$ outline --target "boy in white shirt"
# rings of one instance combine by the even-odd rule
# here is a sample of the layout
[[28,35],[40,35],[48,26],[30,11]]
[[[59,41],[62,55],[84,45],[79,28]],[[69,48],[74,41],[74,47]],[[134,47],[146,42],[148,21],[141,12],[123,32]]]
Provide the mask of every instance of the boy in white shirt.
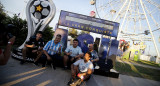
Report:
[[69,82],[68,81],[68,85],[74,84],[73,83],[74,79],[75,81],[76,75],[79,79],[80,78],[81,81],[83,81],[89,78],[90,76],[93,72],[93,65],[91,61],[90,60],[91,56],[92,56],[90,52],[87,52],[83,58],[84,59],[81,59],[77,61],[71,65],[71,74],[72,76]]

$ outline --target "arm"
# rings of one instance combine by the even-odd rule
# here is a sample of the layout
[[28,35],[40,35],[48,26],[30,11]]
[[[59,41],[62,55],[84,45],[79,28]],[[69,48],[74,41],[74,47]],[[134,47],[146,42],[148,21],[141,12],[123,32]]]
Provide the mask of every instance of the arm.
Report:
[[[64,52],[66,55],[71,55],[72,54],[72,52],[69,52],[70,47],[67,47],[66,50]],[[69,52],[69,53],[68,52]]]
[[81,78],[81,80],[83,80],[93,73],[93,64],[91,63],[88,68],[88,70],[84,73],[80,73],[79,72],[78,77]]
[[97,59],[90,60],[93,62],[99,61],[99,58],[95,58]]
[[51,58],[46,51],[47,50],[43,50],[44,54],[46,55],[48,60],[51,60]]
[[46,55],[48,60],[51,60],[51,58],[48,54],[47,51],[50,45],[51,45],[51,41],[50,41],[44,46],[43,51],[45,55]]
[[75,57],[75,58],[79,58],[83,57],[84,54],[82,53],[76,56]]
[[31,48],[35,47],[35,45],[33,44],[31,45],[25,44],[25,46]]
[[61,54],[62,50],[62,45],[59,45],[58,52],[58,54]]
[[36,45],[32,44],[32,41],[35,39],[31,37],[26,43],[24,46],[30,48],[36,47],[34,46]]
[[79,55],[75,56],[75,58],[79,58],[83,57],[84,53],[83,55],[81,48],[79,46],[79,52],[78,50]]
[[43,47],[41,47],[37,50],[43,50]]
[[40,47],[38,50],[43,50],[44,46],[44,42],[41,38],[41,42]]
[[94,51],[94,55],[95,59],[91,60],[92,62],[99,61],[99,59],[98,55],[96,51]]
[[11,44],[7,44],[6,49],[5,48],[4,53],[3,52],[0,56],[0,65],[4,65],[7,64],[7,63],[9,59],[11,54],[11,50],[12,44],[13,44],[15,40],[15,36],[13,37],[10,39],[9,38],[9,42],[13,43]]
[[87,72],[79,74],[82,76],[91,75],[92,73],[92,69],[88,69]]

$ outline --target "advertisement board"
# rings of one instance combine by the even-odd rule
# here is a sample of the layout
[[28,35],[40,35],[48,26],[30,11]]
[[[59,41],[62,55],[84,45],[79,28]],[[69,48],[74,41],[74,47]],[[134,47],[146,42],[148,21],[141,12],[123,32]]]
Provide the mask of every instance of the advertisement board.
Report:
[[58,25],[59,23],[59,25],[73,28],[87,31],[96,33],[105,35],[115,37],[117,37],[119,25],[119,23],[106,20],[95,18],[88,16],[75,13],[64,11],[62,10],[60,14]]

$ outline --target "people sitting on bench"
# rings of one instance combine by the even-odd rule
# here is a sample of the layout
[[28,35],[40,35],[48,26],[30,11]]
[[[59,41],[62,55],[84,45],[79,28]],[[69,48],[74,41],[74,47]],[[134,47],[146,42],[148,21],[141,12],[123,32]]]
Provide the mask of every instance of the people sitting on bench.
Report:
[[27,53],[29,57],[29,55],[32,56],[36,57],[37,55],[38,53],[39,55],[38,56],[41,56],[42,52],[43,52],[44,42],[42,38],[42,33],[43,35],[42,31],[39,31],[35,34],[37,35],[32,37],[28,40],[30,41],[27,41],[22,50],[22,55],[23,59],[21,60],[20,64],[24,64],[26,61],[26,55]]
[[63,57],[64,65],[64,69],[67,69],[67,66],[68,60],[72,63],[80,59],[81,59],[81,58],[83,55],[81,48],[78,46],[78,39],[74,39],[73,42],[73,46],[71,46],[67,47],[65,51],[64,52],[64,59]]
[[99,62],[99,58],[97,53],[94,49],[94,45],[93,44],[89,44],[88,49],[89,47],[89,52],[91,52],[92,58],[89,60],[92,62],[95,68],[95,65],[96,67],[98,60]]
[[45,67],[47,59],[49,62],[50,62],[53,69],[56,69],[55,64],[55,60],[59,59],[63,60],[62,59],[60,55],[62,51],[62,45],[60,43],[61,39],[61,35],[60,34],[56,35],[56,36],[55,40],[52,40],[50,41],[44,46],[43,51],[44,53],[41,58],[42,62],[42,67]]
[[91,53],[89,52],[87,52],[83,58],[84,59],[81,59],[77,61],[71,65],[71,77],[69,83],[68,81],[68,85],[72,85],[74,81],[76,78],[80,79],[80,81],[79,85],[82,81],[87,80],[88,80],[93,72],[94,70],[92,62],[91,63],[90,58],[92,58]]

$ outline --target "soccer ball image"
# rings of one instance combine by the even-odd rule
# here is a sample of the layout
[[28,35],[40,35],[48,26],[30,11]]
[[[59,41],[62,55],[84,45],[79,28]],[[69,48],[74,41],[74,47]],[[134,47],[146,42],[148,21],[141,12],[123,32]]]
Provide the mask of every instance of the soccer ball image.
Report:
[[31,14],[36,18],[38,19],[42,19],[46,18],[49,14],[50,12],[50,8],[51,10],[49,2],[46,0],[35,0],[33,4],[30,9]]

